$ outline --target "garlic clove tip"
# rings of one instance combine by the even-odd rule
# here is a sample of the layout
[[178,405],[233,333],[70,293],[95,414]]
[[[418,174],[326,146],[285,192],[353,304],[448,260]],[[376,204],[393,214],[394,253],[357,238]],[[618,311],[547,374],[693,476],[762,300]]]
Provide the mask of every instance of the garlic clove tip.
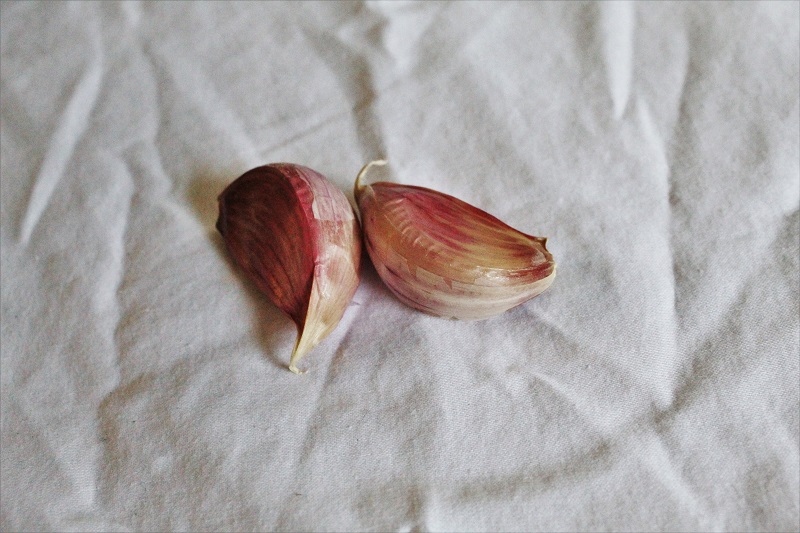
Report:
[[290,371],[297,375],[303,375],[307,373],[307,370],[299,370],[294,364],[290,364],[288,368]]

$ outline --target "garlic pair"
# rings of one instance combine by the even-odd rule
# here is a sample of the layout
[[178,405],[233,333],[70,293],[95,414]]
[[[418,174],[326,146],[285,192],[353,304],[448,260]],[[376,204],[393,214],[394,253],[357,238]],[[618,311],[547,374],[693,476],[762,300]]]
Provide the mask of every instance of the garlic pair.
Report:
[[[523,234],[487,213],[453,197],[426,188],[382,182],[367,185],[360,182],[372,165],[383,165],[386,161],[375,161],[363,167],[356,180],[354,194],[359,207],[367,251],[381,279],[403,303],[432,315],[461,319],[480,319],[499,314],[545,291],[555,277],[555,262],[545,246],[546,239]],[[358,222],[346,197],[322,175],[304,166],[282,163],[252,169],[228,186],[219,197],[220,214],[217,226],[232,257],[256,286],[295,322],[299,333],[288,368],[298,374],[297,362],[335,328],[358,287],[361,240]]]

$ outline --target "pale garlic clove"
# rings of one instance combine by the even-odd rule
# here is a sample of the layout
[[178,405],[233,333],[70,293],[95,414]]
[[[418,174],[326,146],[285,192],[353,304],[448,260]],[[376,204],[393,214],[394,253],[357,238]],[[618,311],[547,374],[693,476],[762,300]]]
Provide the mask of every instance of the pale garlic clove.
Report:
[[358,286],[361,251],[360,229],[352,207],[344,194],[322,175],[307,167],[285,163],[279,163],[252,169],[230,184],[219,197],[220,212],[217,226],[234,261],[270,300],[296,323],[298,335],[288,368],[298,374],[297,362],[333,330],[340,321]]
[[546,249],[546,239],[521,233],[489,214],[454,197],[426,188],[383,182],[362,185],[361,180],[372,165],[384,165],[386,161],[373,161],[362,169],[356,181],[354,193],[361,215],[362,228],[368,253],[381,279],[401,301],[414,308],[433,315],[459,319],[482,319],[504,312],[538,295],[550,286],[555,277],[556,265],[551,254]]

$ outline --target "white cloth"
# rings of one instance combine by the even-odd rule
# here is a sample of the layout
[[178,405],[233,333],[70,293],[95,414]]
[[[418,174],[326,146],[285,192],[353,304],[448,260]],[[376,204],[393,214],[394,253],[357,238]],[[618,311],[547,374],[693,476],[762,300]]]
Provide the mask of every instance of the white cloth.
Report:
[[[800,329],[798,243],[800,236],[800,15],[797,3],[225,3],[3,3],[1,12],[2,338],[1,530],[377,530],[396,531],[541,530],[797,530],[800,526]],[[316,169],[349,194],[361,164],[383,156],[391,165],[374,176],[444,191],[486,210],[524,232],[546,237],[560,269],[551,290],[520,307],[484,322],[456,322],[425,316],[398,303],[366,262],[361,285],[339,328],[303,361],[310,371],[300,378],[286,370],[295,327],[234,268],[215,229],[216,197],[225,185],[253,166],[286,160]]]

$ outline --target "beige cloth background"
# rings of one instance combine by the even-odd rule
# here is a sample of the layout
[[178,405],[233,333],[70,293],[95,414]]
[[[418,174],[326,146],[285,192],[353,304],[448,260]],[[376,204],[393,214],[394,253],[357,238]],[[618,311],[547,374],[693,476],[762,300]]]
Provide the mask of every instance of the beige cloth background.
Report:
[[[4,3],[0,6],[2,227],[1,530],[383,530],[387,531],[550,530],[795,530],[800,529],[800,332],[798,294],[800,219],[799,3],[265,3]],[[349,194],[360,165],[379,156],[391,160],[385,178],[435,188],[469,201],[528,233],[547,236],[560,272],[551,290],[520,308],[484,322],[454,322],[424,316],[398,303],[367,264],[361,286],[340,327],[306,360],[311,372],[299,378],[284,369],[294,341],[293,325],[232,268],[215,231],[216,194],[251,166],[278,161],[302,163],[323,173]]]

